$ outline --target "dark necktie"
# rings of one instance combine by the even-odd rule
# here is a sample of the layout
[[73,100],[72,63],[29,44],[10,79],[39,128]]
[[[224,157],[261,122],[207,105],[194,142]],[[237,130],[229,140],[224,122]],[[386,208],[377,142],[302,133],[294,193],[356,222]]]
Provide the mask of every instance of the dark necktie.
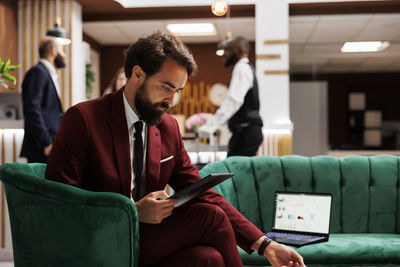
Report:
[[136,193],[133,200],[138,201],[140,198],[141,194],[140,190],[141,188],[141,184],[142,180],[141,179],[143,167],[143,139],[142,137],[143,123],[142,121],[138,121],[134,123],[135,130],[134,137],[134,153],[133,157],[134,159],[133,163],[135,178],[135,190],[134,190]]

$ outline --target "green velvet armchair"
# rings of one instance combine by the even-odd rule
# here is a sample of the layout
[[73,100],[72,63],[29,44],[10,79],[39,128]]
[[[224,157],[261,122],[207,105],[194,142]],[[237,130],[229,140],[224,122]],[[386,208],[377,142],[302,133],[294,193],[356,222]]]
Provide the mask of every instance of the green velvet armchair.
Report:
[[91,192],[63,184],[44,179],[45,164],[34,164],[8,163],[0,166],[0,178],[5,189],[10,219],[15,267],[35,266],[48,267],[61,266],[88,267],[134,267],[138,266],[139,244],[139,230],[138,215],[135,207],[129,199],[119,194],[104,192]]

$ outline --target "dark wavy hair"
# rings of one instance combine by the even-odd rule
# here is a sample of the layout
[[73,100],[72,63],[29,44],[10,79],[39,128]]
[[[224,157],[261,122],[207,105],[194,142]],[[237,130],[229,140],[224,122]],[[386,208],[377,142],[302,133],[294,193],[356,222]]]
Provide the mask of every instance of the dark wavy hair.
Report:
[[250,46],[249,43],[244,37],[240,36],[235,38],[234,37],[233,43],[234,41],[235,45],[242,55],[243,54],[248,54],[250,50]]
[[150,76],[158,72],[163,64],[167,59],[171,59],[187,69],[188,77],[197,70],[197,65],[192,54],[186,46],[179,39],[172,35],[163,33],[158,31],[150,35],[140,38],[128,48],[125,57],[125,62],[124,69],[126,77],[129,79],[132,74],[132,70],[135,65],[139,65],[146,74]]

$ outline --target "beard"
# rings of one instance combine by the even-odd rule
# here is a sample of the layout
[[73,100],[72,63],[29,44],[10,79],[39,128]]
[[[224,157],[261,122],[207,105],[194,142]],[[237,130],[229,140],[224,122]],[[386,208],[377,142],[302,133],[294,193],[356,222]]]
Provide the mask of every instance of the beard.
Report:
[[54,60],[55,67],[58,69],[64,68],[66,67],[65,58],[59,53],[58,52]]
[[[146,84],[146,80],[138,89],[135,96],[134,103],[140,119],[150,125],[157,125],[161,120],[163,115],[169,108],[169,103],[165,102],[152,103],[149,98],[148,91]],[[160,111],[160,107],[164,109]]]
[[232,65],[236,63],[237,61],[237,56],[235,54],[231,54],[229,58],[226,58],[226,60],[224,64],[225,67],[227,68]]

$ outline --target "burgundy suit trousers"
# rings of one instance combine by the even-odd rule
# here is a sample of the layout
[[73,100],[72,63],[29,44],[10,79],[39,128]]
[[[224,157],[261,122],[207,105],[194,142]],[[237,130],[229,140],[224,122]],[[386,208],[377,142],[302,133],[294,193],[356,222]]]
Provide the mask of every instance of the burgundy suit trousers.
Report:
[[243,265],[237,249],[235,235],[230,222],[224,211],[216,205],[204,203],[195,203],[186,205],[174,209],[172,215],[163,220],[161,224],[140,224],[140,257],[139,255],[140,266],[146,266],[203,267],[207,266],[212,267],[238,267]]

